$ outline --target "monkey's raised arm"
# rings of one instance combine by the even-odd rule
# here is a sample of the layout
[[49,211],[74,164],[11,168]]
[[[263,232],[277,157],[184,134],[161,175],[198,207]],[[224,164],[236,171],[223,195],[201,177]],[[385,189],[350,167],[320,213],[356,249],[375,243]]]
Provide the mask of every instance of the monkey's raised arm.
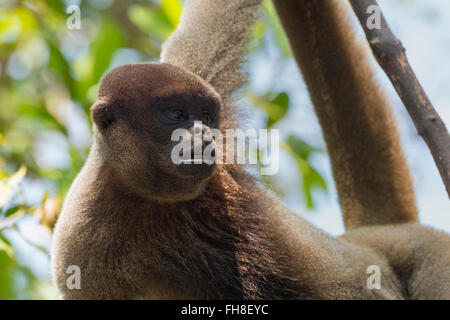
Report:
[[247,49],[248,31],[256,18],[259,6],[262,0],[187,0],[184,5],[183,11],[180,22],[176,30],[163,46],[161,61],[170,63],[183,68],[196,74],[210,83],[218,92],[224,101],[228,102],[232,93],[243,85],[245,78],[240,71],[243,56]]
[[417,220],[417,212],[414,201],[412,181],[402,152],[396,127],[390,111],[391,105],[374,80],[372,71],[368,62],[368,48],[362,47],[358,44],[350,22],[347,17],[346,2],[334,0],[273,0],[308,88],[321,125],[329,153],[344,217],[345,226],[348,230],[363,225],[399,223]]

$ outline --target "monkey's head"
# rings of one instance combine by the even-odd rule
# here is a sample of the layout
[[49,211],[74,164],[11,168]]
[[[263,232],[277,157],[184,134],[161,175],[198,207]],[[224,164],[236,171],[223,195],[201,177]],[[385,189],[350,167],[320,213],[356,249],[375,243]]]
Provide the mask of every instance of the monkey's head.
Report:
[[[214,170],[214,165],[203,162],[199,164],[188,160],[177,164],[173,157],[181,154],[174,154],[175,147],[180,145],[180,141],[198,135],[202,128],[202,133],[208,132],[210,128],[219,128],[220,95],[206,82],[192,73],[169,64],[161,63],[141,63],[121,66],[114,69],[103,78],[99,90],[98,99],[91,109],[94,126],[95,144],[102,158],[118,175],[123,183],[132,191],[148,199],[163,201],[183,201],[192,199],[200,195]],[[182,133],[180,140],[171,141],[174,130]],[[202,126],[194,126],[194,121],[200,121]],[[203,143],[200,148],[206,148],[209,144]]]

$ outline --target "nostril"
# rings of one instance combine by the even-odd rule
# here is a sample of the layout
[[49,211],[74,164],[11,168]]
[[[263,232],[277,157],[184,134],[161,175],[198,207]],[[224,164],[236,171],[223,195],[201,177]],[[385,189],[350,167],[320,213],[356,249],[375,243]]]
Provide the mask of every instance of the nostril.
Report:
[[203,141],[202,146],[203,150],[209,146],[210,145],[214,143],[215,142],[207,141]]

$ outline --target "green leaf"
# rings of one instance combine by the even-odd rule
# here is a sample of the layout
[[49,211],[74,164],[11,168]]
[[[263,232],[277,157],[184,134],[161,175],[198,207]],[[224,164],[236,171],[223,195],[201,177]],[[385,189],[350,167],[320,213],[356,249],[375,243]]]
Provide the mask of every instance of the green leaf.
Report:
[[51,1],[46,1],[46,4],[57,13],[65,12],[66,11],[66,7],[64,1],[58,0],[57,1],[53,0]]
[[0,208],[4,206],[11,198],[13,195],[13,188],[21,182],[25,176],[27,171],[27,169],[25,166],[21,166],[19,170],[14,174],[6,179],[6,181],[4,181],[0,182]]
[[1,234],[0,235],[0,251],[1,251],[5,252],[12,260],[14,257],[14,250],[10,242]]
[[269,117],[268,123],[267,126],[269,128],[282,119],[286,114],[288,110],[289,106],[289,97],[287,93],[283,92],[279,94],[268,104],[268,109],[267,109]]
[[74,81],[70,73],[70,69],[71,69],[69,64],[65,58],[59,50],[51,41],[47,41],[47,45],[49,49],[50,53],[49,62],[48,67],[57,70],[64,80],[65,84],[69,89],[73,96],[74,90]]
[[27,116],[35,124],[39,124],[39,128],[48,129],[56,129],[62,133],[67,135],[67,131],[65,127],[56,119],[54,117],[47,109],[44,105],[40,105],[20,104],[18,108],[21,115],[22,119],[27,119]]
[[4,138],[2,133],[0,133],[0,145],[5,146],[6,146],[6,142]]
[[177,0],[161,0],[161,5],[162,9],[170,22],[173,28],[175,28],[178,24],[181,15],[182,9],[182,8],[180,4]]
[[[266,30],[266,25],[261,21],[259,21],[253,25],[251,29],[252,37],[253,38],[254,38],[258,41],[259,41],[264,37]],[[252,40],[253,42],[253,39]]]
[[292,152],[301,158],[307,160],[310,155],[314,152],[321,152],[322,150],[318,148],[312,146],[304,141],[293,136],[289,136],[287,140],[287,143]]
[[149,8],[142,6],[134,5],[129,8],[128,13],[130,20],[143,31],[151,35],[157,37],[161,41],[166,40],[176,27],[172,25],[169,19],[165,13],[162,9]]
[[16,206],[15,206],[11,208],[6,211],[4,217],[7,217],[12,215],[21,209],[24,206],[18,205]]
[[295,160],[298,168],[302,176],[302,189],[306,202],[307,208],[310,209],[314,207],[314,203],[312,194],[314,189],[326,191],[327,189],[326,183],[322,176],[318,172],[309,162],[309,156],[314,152],[322,151],[320,149],[313,147],[304,141],[293,136],[290,136],[282,146]]
[[310,209],[314,207],[313,196],[312,198],[312,193],[314,189],[320,189],[326,192],[327,188],[324,180],[318,172],[306,161],[297,159],[298,164],[303,177],[302,182],[302,186],[304,194],[306,200],[307,208]]
[[266,112],[268,118],[266,128],[270,128],[279,121],[284,118],[288,111],[290,103],[290,99],[288,94],[286,92],[282,92],[276,95],[271,92],[262,96],[258,96],[248,92],[247,95],[252,101],[255,106],[262,109]]

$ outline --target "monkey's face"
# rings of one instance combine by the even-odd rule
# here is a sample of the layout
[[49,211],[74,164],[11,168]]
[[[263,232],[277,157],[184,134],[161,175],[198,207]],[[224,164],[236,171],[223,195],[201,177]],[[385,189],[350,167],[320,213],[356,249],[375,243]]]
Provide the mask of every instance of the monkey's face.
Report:
[[[143,63],[123,66],[114,69],[104,77],[100,86],[98,99],[91,109],[92,115],[95,125],[95,139],[104,161],[114,169],[126,186],[134,192],[146,198],[163,201],[183,201],[195,198],[203,191],[208,180],[214,171],[214,163],[210,161],[206,162],[202,160],[203,150],[209,147],[212,142],[200,142],[200,154],[197,141],[194,137],[208,136],[210,128],[218,128],[219,124],[220,97],[214,89],[199,77],[172,65],[159,63]],[[182,141],[192,147],[189,152],[193,157],[186,157],[186,148],[178,151]],[[195,149],[197,161],[193,161]],[[197,142],[196,149],[193,141]]]

